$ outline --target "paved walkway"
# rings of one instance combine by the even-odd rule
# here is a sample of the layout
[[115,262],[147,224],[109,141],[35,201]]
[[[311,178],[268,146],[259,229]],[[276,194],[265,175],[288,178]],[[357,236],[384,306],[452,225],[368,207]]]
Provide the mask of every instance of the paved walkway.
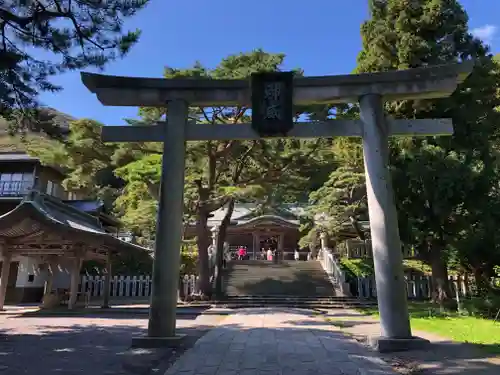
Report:
[[[474,345],[452,341],[427,332],[413,330],[413,334],[430,340],[432,344],[429,349],[395,353],[384,353],[382,358],[403,374],[434,375],[500,375],[500,356],[488,353]],[[373,336],[380,333],[380,325],[378,319],[347,309],[336,309],[328,312],[323,316],[343,331],[362,341],[368,336]]]
[[258,309],[243,309],[228,317],[202,338],[169,369],[165,375],[181,374],[186,375],[295,375],[382,375],[395,374],[388,365],[377,357],[377,355],[342,333],[323,319],[314,315],[310,311],[298,309],[260,308]]

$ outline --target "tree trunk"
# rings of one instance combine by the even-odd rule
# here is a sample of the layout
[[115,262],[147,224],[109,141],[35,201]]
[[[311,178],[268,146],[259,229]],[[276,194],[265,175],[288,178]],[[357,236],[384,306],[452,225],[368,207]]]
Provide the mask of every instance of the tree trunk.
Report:
[[201,293],[206,296],[211,296],[210,271],[209,267],[208,248],[210,245],[210,234],[207,223],[208,219],[208,215],[203,211],[199,211],[197,214],[196,233],[197,237],[198,259],[198,263],[199,285]]
[[224,251],[224,242],[226,238],[227,230],[230,223],[230,220],[234,210],[235,203],[234,199],[231,199],[228,204],[225,215],[220,225],[217,240],[216,257],[214,279],[214,292],[217,297],[222,296],[222,274]]
[[431,245],[429,252],[432,274],[432,298],[433,302],[438,303],[443,310],[445,306],[445,303],[450,301],[453,298],[449,284],[448,277],[448,273],[446,260],[445,260],[442,248],[434,245]]

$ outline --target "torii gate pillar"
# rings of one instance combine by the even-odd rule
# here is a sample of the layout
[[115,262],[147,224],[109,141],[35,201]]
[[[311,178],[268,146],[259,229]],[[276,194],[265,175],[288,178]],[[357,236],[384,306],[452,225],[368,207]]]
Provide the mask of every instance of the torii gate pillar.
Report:
[[421,339],[412,337],[407,306],[404,274],[402,265],[403,261],[394,194],[389,167],[389,148],[388,139],[389,131],[384,113],[384,104],[380,95],[369,94],[359,98],[360,110],[360,116],[363,123],[363,151],[371,235],[372,250],[374,263],[376,285],[381,327],[381,336],[373,339],[372,344],[382,351],[400,350],[407,345],[413,347],[427,342]]
[[150,313],[148,328],[148,336],[150,340],[171,341],[183,337],[175,334],[176,324],[176,313],[178,293],[180,253],[182,234],[183,200],[186,140],[185,135],[188,107],[184,100],[172,100],[167,106],[168,123],[165,123],[163,145],[162,166],[156,229],[155,245]]

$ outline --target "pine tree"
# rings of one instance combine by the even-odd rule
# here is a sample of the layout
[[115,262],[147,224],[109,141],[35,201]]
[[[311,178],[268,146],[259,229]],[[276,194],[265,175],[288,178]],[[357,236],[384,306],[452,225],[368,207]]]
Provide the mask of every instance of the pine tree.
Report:
[[311,208],[314,214],[326,215],[322,226],[334,239],[347,221],[355,222],[359,220],[365,220],[367,217],[367,200],[365,182],[365,178],[361,143],[357,140],[346,138],[337,138],[330,149],[335,157],[334,162],[337,166],[330,174],[326,182],[318,189],[310,194]]
[[479,262],[472,264],[465,262],[467,250],[460,246],[458,233],[468,230],[472,216],[484,215],[488,209],[492,189],[497,183],[496,162],[491,150],[498,139],[499,114],[492,109],[499,105],[498,89],[500,80],[487,47],[468,32],[468,16],[457,0],[391,0],[381,1],[371,0],[370,4],[371,18],[361,26],[363,48],[358,57],[357,72],[384,71],[458,62],[470,59],[476,59],[476,67],[468,80],[458,88],[456,93],[448,99],[420,101],[404,101],[388,104],[387,109],[390,114],[400,118],[452,118],[455,126],[454,137],[436,137],[400,139],[394,142],[392,156],[395,172],[393,178],[400,215],[401,232],[406,241],[419,245],[422,254],[431,262],[436,295],[441,302],[451,296],[447,281],[447,265],[449,252],[455,249],[462,265],[480,273]]
[[[37,96],[40,91],[59,91],[60,87],[51,82],[50,77],[67,71],[83,69],[87,67],[102,68],[109,62],[125,55],[138,40],[140,34],[139,30],[124,32],[123,27],[123,20],[132,16],[139,10],[145,7],[149,0],[126,1],[122,0],[92,1],[88,0],[77,1],[67,0],[37,1],[2,0],[0,10],[0,116],[16,121],[11,123],[18,125],[26,125],[26,115],[36,115]],[[48,53],[50,59],[46,59],[38,52]]]

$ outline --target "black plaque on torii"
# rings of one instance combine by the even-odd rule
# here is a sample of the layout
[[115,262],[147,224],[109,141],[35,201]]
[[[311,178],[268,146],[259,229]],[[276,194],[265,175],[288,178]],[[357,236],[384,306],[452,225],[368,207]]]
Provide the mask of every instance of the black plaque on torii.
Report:
[[252,107],[252,128],[262,137],[275,137],[284,136],[294,127],[293,118],[293,72],[266,72],[252,74],[251,79]]

